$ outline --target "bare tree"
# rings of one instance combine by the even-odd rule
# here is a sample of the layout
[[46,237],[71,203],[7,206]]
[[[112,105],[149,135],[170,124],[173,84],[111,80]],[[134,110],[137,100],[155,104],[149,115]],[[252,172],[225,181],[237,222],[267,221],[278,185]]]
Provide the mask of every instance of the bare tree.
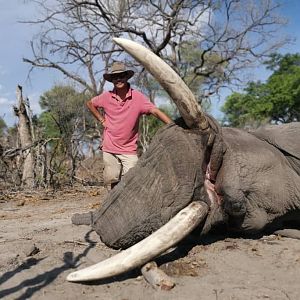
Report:
[[35,161],[33,152],[31,146],[33,144],[32,133],[32,123],[28,111],[28,107],[26,107],[26,104],[22,94],[22,87],[17,85],[17,98],[18,104],[14,108],[15,114],[19,117],[18,130],[21,147],[25,151],[22,151],[24,161],[23,165],[22,180],[22,185],[25,187],[33,187],[35,182],[34,170]]
[[[166,61],[191,85],[201,77],[201,96],[215,94],[221,87],[235,84],[238,85],[242,83],[241,71],[260,63],[271,51],[275,51],[288,40],[278,35],[279,27],[285,22],[276,15],[280,4],[271,0],[256,1],[252,0],[201,0],[197,1],[189,0],[167,0],[161,1],[151,0],[147,1],[139,0],[34,0],[44,15],[39,20],[31,21],[42,26],[41,32],[32,43],[33,58],[24,58],[25,62],[30,63],[32,67],[49,68],[54,68],[93,94],[101,92],[104,84],[100,76],[111,60],[116,58],[122,53],[111,42],[111,36],[123,36],[143,43]],[[192,61],[182,54],[190,49],[191,44],[200,51],[196,61]]]

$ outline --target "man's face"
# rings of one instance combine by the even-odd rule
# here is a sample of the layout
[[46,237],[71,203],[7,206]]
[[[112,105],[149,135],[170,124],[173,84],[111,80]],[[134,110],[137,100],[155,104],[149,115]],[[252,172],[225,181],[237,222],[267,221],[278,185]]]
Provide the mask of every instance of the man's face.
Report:
[[121,89],[127,86],[127,84],[128,76],[126,72],[123,73],[115,74],[112,76],[112,83],[114,84],[115,88],[120,89]]

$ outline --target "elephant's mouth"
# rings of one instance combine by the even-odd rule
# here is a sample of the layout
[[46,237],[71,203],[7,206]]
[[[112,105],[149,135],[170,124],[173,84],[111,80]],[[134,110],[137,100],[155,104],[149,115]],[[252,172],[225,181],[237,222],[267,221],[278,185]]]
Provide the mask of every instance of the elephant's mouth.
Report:
[[222,196],[216,191],[215,182],[216,181],[211,178],[210,170],[209,165],[206,169],[204,184],[204,187],[210,201],[210,206],[213,207],[220,206],[222,203]]

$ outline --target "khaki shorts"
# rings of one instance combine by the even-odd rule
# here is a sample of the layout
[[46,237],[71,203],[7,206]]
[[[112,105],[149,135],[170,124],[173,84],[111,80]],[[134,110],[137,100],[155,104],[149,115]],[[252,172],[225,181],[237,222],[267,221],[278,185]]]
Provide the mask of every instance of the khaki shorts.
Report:
[[134,154],[114,154],[106,152],[103,152],[103,157],[104,167],[103,176],[104,184],[109,184],[118,182],[125,173],[131,168],[135,166],[138,160],[138,156]]

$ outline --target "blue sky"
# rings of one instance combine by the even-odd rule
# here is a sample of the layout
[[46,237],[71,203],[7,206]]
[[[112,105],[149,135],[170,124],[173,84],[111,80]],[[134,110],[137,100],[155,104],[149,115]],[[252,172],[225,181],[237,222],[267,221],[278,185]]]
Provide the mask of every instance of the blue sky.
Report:
[[[20,20],[29,19],[34,19],[38,13],[34,6],[27,3],[23,0],[0,0],[0,38],[1,42],[0,51],[0,115],[10,127],[17,122],[17,118],[13,116],[12,107],[16,102],[16,96],[15,91],[18,84],[23,86],[23,90],[24,96],[29,98],[33,112],[38,114],[40,111],[38,101],[41,94],[51,88],[62,77],[59,73],[47,70],[37,70],[33,72],[28,80],[29,65],[22,62],[23,57],[31,58],[31,53],[29,41],[36,30],[28,25],[19,23]],[[289,19],[289,23],[284,30],[285,33],[295,38],[295,43],[284,47],[281,52],[284,53],[291,53],[300,52],[300,0],[284,0],[281,14]],[[215,105],[215,114],[218,115],[217,105]],[[261,80],[262,72],[256,76]]]
[[290,35],[296,39],[294,43],[290,45],[285,46],[282,50],[282,53],[293,53],[300,52],[300,1],[298,0],[284,0],[283,5],[281,11],[283,16],[284,16],[288,19],[288,23],[286,27],[285,32]]
[[22,24],[18,21],[33,18],[38,14],[33,6],[27,3],[23,0],[0,0],[0,38],[1,42],[0,51],[0,115],[9,126],[13,125],[17,120],[13,113],[12,107],[16,102],[16,89],[17,85],[23,86],[23,96],[29,98],[33,112],[39,114],[40,110],[38,103],[40,95],[45,91],[51,88],[57,79],[59,74],[55,72],[47,70],[37,70],[32,73],[29,81],[28,76],[30,66],[22,61],[23,57],[31,58],[30,40],[36,30],[27,24]]

